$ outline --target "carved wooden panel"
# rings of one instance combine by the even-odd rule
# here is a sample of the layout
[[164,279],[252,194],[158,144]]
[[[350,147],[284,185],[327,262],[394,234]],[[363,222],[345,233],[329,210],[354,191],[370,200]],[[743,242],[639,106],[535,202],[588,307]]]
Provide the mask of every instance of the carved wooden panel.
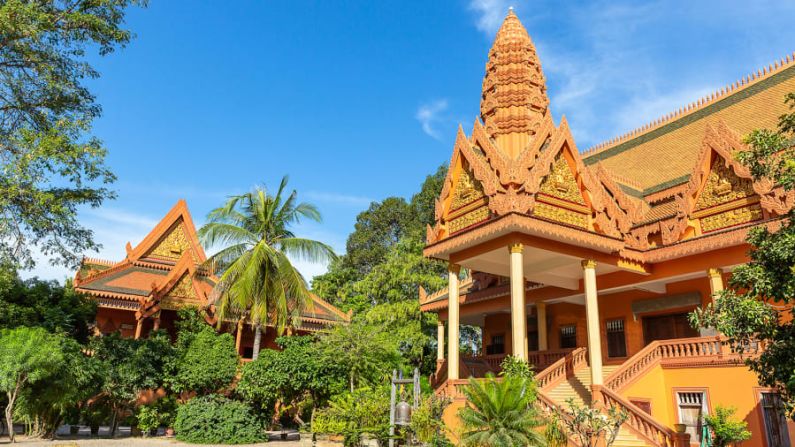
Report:
[[701,223],[702,231],[707,232],[742,224],[761,219],[763,216],[761,206],[757,204],[734,209],[701,218]]
[[534,215],[559,222],[586,229],[589,227],[588,219],[588,215],[560,207],[544,203],[540,201],[536,203],[534,210]]
[[449,233],[454,233],[477,223],[487,220],[490,216],[490,212],[488,206],[481,206],[473,210],[465,213],[449,221],[448,228]]

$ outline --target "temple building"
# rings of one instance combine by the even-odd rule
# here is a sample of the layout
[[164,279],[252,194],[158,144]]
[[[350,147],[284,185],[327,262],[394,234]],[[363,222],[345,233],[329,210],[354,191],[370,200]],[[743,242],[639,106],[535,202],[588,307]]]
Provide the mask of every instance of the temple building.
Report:
[[[152,330],[163,329],[174,335],[174,324],[179,308],[191,306],[202,310],[208,324],[216,324],[215,306],[210,297],[217,278],[205,267],[207,257],[198,240],[195,227],[185,202],[180,200],[137,246],[126,245],[126,258],[118,262],[85,258],[74,280],[75,289],[96,301],[98,308],[96,319],[96,332],[103,334],[119,331],[123,336],[139,338],[148,335]],[[301,334],[310,333],[331,325],[348,322],[351,317],[313,294],[313,305],[303,311],[298,327],[290,328],[290,333]],[[238,352],[244,359],[251,358],[255,335],[248,321],[237,320],[220,325],[223,329],[235,333]],[[279,334],[271,325],[263,330],[261,344],[262,348],[276,348],[275,339]]]
[[[700,443],[702,417],[719,405],[737,407],[737,416],[746,421],[754,437],[743,446],[789,447],[795,428],[783,415],[777,390],[764,387],[717,334],[691,328],[688,313],[711,302],[727,281],[735,267],[748,261],[746,237],[750,229],[761,225],[775,230],[795,201],[795,196],[768,181],[757,181],[731,155],[745,148],[741,137],[756,128],[777,129],[778,117],[787,112],[784,95],[795,90],[795,63],[789,58],[643,127],[582,153],[577,147],[565,117],[554,123],[540,61],[528,33],[513,12],[508,13],[490,50],[481,92],[480,115],[468,136],[459,128],[444,186],[436,205],[436,224],[428,228],[425,255],[449,264],[449,288],[428,294],[421,290],[421,310],[439,314],[437,370],[432,381],[438,391],[455,399],[444,415],[449,424],[457,424],[455,412],[465,403],[461,390],[468,378],[496,372],[507,354],[525,359],[536,367],[540,402],[548,408],[562,407],[569,398],[579,403],[619,407],[629,414],[616,446],[677,446]],[[459,327],[463,324],[482,328],[483,349],[479,356],[463,357],[459,348]],[[753,346],[742,355],[755,355]]]

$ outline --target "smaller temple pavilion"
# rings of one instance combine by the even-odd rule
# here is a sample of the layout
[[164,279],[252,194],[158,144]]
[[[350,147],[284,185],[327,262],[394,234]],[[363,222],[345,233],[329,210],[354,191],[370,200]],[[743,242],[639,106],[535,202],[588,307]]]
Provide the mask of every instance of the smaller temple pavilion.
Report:
[[[425,256],[449,263],[449,287],[430,294],[420,293],[421,310],[438,314],[438,367],[432,381],[438,392],[455,399],[444,415],[449,424],[457,425],[455,413],[466,401],[461,391],[467,378],[497,371],[507,354],[526,360],[536,367],[539,399],[547,409],[565,407],[570,399],[579,404],[618,407],[630,414],[616,445],[674,447],[700,443],[703,416],[719,405],[735,407],[754,435],[744,447],[790,447],[795,428],[784,416],[777,390],[761,386],[741,358],[756,355],[760,346],[751,346],[740,354],[731,350],[720,335],[691,328],[687,313],[710,304],[737,266],[748,261],[748,230],[763,226],[775,232],[795,202],[795,195],[766,180],[754,180],[748,170],[732,154],[745,148],[741,137],[756,128],[776,128],[779,116],[789,111],[783,97],[795,89],[795,63],[790,57],[659,120],[581,154],[565,118],[553,121],[544,75],[532,41],[515,13],[508,13],[489,53],[480,96],[480,119],[475,120],[470,136],[458,130],[447,177],[436,205],[436,223],[428,228]],[[458,331],[461,323],[482,328],[484,351],[477,356],[461,356]]]
[[[204,265],[207,258],[198,240],[195,227],[185,201],[180,200],[135,248],[128,241],[125,259],[118,262],[84,258],[74,280],[75,290],[86,294],[98,303],[95,331],[102,334],[119,332],[126,337],[146,337],[152,330],[165,329],[173,335],[177,309],[190,306],[202,309],[208,324],[216,324],[215,307],[210,297],[217,278]],[[289,328],[291,333],[306,334],[335,324],[349,322],[349,316],[313,294],[313,305],[301,314],[299,327]],[[244,358],[251,358],[255,333],[246,321],[235,321],[221,326],[225,329],[236,333],[237,352]],[[262,332],[261,347],[275,348],[276,331],[271,325]]]

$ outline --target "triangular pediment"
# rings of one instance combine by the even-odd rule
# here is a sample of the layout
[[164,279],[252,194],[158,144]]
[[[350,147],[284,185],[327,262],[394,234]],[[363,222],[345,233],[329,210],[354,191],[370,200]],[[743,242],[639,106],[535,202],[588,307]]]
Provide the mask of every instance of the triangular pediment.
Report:
[[583,195],[569,161],[563,153],[559,153],[553,164],[551,171],[544,179],[539,188],[539,193],[568,202],[579,205],[586,206]]
[[146,258],[158,261],[177,262],[185,252],[189,254],[194,263],[202,263],[207,259],[198,239],[195,227],[185,202],[181,199],[135,248],[128,248],[128,259],[135,261]]
[[739,177],[733,170],[731,166],[727,166],[726,162],[718,155],[713,153],[710,169],[706,176],[704,185],[699,194],[695,202],[694,211],[700,211],[727,203],[753,196],[754,194],[752,180]]

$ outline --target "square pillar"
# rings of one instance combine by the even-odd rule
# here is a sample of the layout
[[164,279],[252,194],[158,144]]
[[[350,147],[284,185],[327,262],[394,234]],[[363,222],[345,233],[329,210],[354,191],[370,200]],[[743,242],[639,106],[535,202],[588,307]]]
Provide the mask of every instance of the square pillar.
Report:
[[444,361],[444,341],[445,335],[444,322],[441,320],[439,320],[437,326],[437,361]]
[[141,337],[142,333],[142,327],[143,325],[144,317],[142,317],[137,319],[135,332],[134,337],[135,339],[139,339]]
[[244,319],[240,318],[237,323],[236,331],[235,344],[235,348],[238,355],[242,355],[241,351],[241,347],[242,333],[244,325]]
[[451,263],[448,267],[448,355],[448,380],[455,380],[459,378],[459,278],[460,266]]
[[517,358],[527,361],[527,341],[526,318],[525,290],[525,282],[523,274],[523,245],[519,243],[509,245],[510,261],[511,310],[512,334],[512,355]]
[[583,272],[585,295],[588,347],[588,353],[591,371],[591,380],[592,386],[602,387],[603,383],[602,360],[599,317],[596,278],[596,262],[592,260],[584,260],[581,264],[583,268]]
[[709,279],[712,301],[714,302],[717,294],[718,294],[724,290],[724,286],[722,273],[721,269],[717,268],[709,268],[707,271],[707,275]]
[[538,336],[538,348],[540,351],[544,351],[548,350],[547,323],[546,318],[546,303],[542,302],[538,302],[536,305],[537,320]]

